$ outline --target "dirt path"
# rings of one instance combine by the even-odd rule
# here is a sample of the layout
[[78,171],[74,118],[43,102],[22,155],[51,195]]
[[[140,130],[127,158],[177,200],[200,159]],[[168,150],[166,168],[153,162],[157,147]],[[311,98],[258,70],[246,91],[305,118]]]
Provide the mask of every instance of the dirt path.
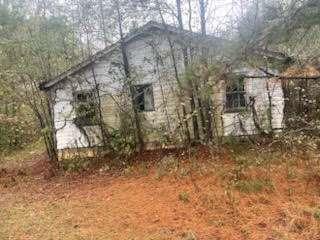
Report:
[[314,217],[314,210],[320,206],[319,191],[313,186],[306,188],[306,183],[301,179],[289,180],[284,177],[284,170],[282,166],[275,166],[273,170],[274,189],[252,194],[242,193],[233,189],[229,189],[223,177],[223,167],[227,173],[231,166],[221,165],[218,171],[208,171],[204,174],[198,174],[194,177],[171,175],[157,178],[156,168],[152,167],[143,175],[137,172],[128,175],[114,176],[109,173],[87,175],[80,177],[59,177],[49,180],[45,180],[38,175],[17,177],[16,182],[6,186],[0,185],[0,239],[39,239],[43,240],[52,239],[135,239],[139,240],[150,239],[158,240],[163,239],[270,239],[320,239],[319,221]]

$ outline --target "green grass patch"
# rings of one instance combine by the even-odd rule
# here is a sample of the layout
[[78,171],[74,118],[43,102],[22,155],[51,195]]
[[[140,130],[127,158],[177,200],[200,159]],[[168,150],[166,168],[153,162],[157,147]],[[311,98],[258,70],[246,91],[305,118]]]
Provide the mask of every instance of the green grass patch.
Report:
[[179,200],[185,203],[186,203],[190,202],[189,195],[189,193],[185,192],[181,192],[179,195]]
[[235,183],[234,186],[236,189],[242,192],[249,193],[255,193],[260,192],[265,189],[269,189],[269,190],[274,188],[273,184],[271,181],[267,180],[253,179],[255,180],[240,180]]

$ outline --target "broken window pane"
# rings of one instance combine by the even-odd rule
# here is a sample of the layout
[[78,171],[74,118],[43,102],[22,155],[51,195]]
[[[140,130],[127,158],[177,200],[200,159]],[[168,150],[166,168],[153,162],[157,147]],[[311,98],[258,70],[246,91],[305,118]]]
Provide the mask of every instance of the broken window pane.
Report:
[[153,89],[152,84],[145,84],[141,85],[138,85],[134,86],[134,103],[138,110],[141,111],[154,111],[154,102]]
[[80,91],[75,93],[74,96],[75,100],[76,124],[80,126],[84,126],[97,125],[98,123],[98,107],[97,102],[95,98],[94,90],[83,90],[85,91]]
[[238,111],[246,107],[245,93],[244,86],[244,77],[242,76],[236,76],[231,82],[231,83],[226,86],[226,110],[229,111]]

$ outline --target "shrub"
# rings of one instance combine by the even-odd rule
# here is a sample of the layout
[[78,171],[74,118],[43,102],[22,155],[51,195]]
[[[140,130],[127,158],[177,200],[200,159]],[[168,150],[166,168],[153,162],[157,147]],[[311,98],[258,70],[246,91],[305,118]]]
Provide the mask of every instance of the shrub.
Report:
[[83,171],[88,170],[90,166],[92,163],[92,159],[84,158],[80,157],[76,157],[71,159],[66,159],[62,161],[61,162],[62,169],[67,172],[79,172]]
[[132,154],[134,152],[135,148],[135,142],[134,135],[131,134],[125,135],[119,130],[113,130],[110,134],[110,140],[108,144],[112,151],[118,155],[123,155],[128,156]]
[[32,125],[31,121],[30,121],[16,117],[9,117],[4,115],[0,115],[0,152],[15,150],[23,147],[31,142],[36,140],[38,138],[37,133]]

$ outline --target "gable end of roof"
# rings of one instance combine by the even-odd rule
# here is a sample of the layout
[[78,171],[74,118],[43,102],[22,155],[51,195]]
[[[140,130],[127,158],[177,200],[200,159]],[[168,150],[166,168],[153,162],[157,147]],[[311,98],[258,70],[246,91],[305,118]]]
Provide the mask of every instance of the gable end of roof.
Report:
[[[203,36],[199,33],[179,29],[179,28],[167,24],[163,24],[153,21],[151,21],[131,32],[126,36],[124,40],[126,43],[130,41],[136,37],[140,35],[148,32],[153,29],[159,30],[176,34],[182,34],[184,37],[192,39],[196,38],[209,41],[216,40],[224,40],[210,35]],[[107,54],[115,50],[120,44],[120,40],[114,44],[96,53],[90,57],[79,63],[73,66],[64,72],[60,74],[54,78],[43,82],[39,84],[39,89],[43,91],[47,91],[53,86],[67,78],[67,77],[80,71],[84,68],[88,66]]]

